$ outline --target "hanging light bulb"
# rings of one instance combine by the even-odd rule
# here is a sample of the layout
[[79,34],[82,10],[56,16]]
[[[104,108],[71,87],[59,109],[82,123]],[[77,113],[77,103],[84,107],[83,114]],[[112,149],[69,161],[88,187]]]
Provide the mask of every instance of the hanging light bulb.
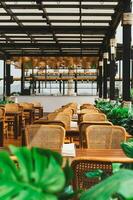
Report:
[[57,1],[57,5],[60,5],[60,1]]
[[101,0],[100,3],[102,5],[104,5],[105,2]]

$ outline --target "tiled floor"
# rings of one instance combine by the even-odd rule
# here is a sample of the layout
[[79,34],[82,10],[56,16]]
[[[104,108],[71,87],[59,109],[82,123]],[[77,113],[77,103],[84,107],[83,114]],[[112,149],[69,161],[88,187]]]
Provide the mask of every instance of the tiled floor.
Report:
[[97,96],[18,96],[17,99],[18,102],[40,102],[42,105],[44,109],[44,112],[52,112],[56,109],[62,106],[63,105],[64,105],[71,102],[75,102],[79,104],[88,103],[86,102],[93,103],[94,103],[94,100],[99,97]]

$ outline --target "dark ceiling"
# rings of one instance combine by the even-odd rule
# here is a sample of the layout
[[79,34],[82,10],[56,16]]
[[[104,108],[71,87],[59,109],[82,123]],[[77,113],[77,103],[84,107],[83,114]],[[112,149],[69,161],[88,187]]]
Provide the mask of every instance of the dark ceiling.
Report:
[[125,0],[65,0],[56,1],[50,0],[45,1],[35,0],[30,1],[22,0],[12,1],[14,0],[0,0],[0,53],[11,56],[21,55],[54,56],[99,56],[103,52],[107,45],[110,38],[114,36],[117,27],[121,19],[123,8],[124,2]]

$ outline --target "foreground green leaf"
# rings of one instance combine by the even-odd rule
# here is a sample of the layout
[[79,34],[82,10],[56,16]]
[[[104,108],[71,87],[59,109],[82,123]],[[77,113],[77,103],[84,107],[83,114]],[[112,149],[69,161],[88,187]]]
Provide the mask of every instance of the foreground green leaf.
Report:
[[27,149],[26,147],[17,148],[11,145],[10,149],[13,154],[17,156],[18,166],[17,168],[15,164],[9,157],[8,153],[4,152],[0,152],[0,200],[37,200],[57,200],[57,193],[61,192],[64,188],[66,180],[64,172],[61,166],[62,161],[62,157],[58,153],[38,148]]
[[133,171],[124,169],[119,171],[118,172],[106,179],[100,183],[94,186],[90,189],[85,192],[81,195],[80,200],[110,200],[113,195],[116,194],[121,195],[124,199],[128,200],[132,200],[133,198],[133,187],[132,189],[133,183]]
[[121,147],[126,155],[131,158],[133,158],[133,139],[128,140],[127,142],[123,142],[121,143]]

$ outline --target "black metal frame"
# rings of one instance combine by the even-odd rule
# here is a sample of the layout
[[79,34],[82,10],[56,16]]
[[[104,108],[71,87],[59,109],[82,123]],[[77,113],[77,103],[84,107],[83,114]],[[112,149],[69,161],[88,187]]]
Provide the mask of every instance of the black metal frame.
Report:
[[[99,57],[103,53],[105,46],[107,46],[109,40],[114,33],[121,19],[123,11],[123,6],[126,0],[90,0],[92,1],[84,0],[73,0],[75,1],[67,0],[54,1],[50,0],[45,1],[43,0],[32,0],[27,2],[26,0],[18,0],[16,1],[10,0],[10,5],[7,0],[0,0],[0,8],[7,12],[1,12],[0,25],[0,46],[1,50],[0,53],[2,57],[4,53],[9,56],[25,55],[56,56],[70,56],[68,55],[77,56],[95,56]],[[36,10],[36,12],[32,12],[32,8]],[[15,22],[15,25],[11,24]],[[25,34],[22,37],[21,34]],[[5,23],[10,23],[6,25]],[[28,2],[32,2],[31,4]],[[69,10],[73,10],[70,12]]]
[[[131,34],[131,24],[125,24],[127,25],[123,24],[123,100],[128,101],[130,101],[131,100],[130,95],[131,82],[130,81],[130,71],[131,63],[130,65],[131,53],[131,39],[132,41]],[[127,1],[124,8],[124,12],[127,13],[131,13],[132,11],[132,2],[131,0],[127,0]]]

